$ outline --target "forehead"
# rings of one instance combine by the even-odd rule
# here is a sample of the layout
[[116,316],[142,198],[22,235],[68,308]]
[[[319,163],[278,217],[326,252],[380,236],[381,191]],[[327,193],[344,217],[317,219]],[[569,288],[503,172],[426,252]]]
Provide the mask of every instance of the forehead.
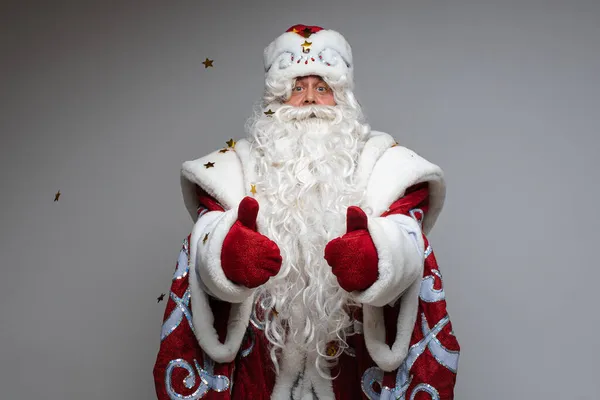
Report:
[[295,84],[317,84],[322,83],[326,84],[326,82],[320,76],[316,75],[311,75],[307,76],[304,76],[295,78]]

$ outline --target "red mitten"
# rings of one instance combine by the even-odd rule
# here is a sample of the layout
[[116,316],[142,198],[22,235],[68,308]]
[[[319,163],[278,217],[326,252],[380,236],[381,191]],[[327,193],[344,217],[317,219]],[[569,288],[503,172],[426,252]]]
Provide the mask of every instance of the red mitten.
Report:
[[225,276],[234,283],[250,288],[254,288],[263,284],[272,276],[278,274],[282,261],[278,245],[267,237],[257,232],[256,221],[259,208],[258,202],[250,197],[245,197],[240,203],[238,209],[238,218],[225,237],[221,254],[221,263]]
[[342,288],[348,292],[359,290],[364,290],[371,286],[378,278],[378,257],[376,248],[370,235],[367,229],[367,216],[361,208],[354,206],[350,206],[347,211],[347,233],[339,238],[334,239],[327,244],[325,250],[325,259],[332,268],[332,272],[337,278],[338,282]]

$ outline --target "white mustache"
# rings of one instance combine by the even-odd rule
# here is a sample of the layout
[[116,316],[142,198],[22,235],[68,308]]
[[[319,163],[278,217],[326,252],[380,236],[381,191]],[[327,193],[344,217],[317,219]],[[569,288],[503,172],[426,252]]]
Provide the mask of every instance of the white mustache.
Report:
[[275,118],[282,122],[289,122],[295,120],[297,121],[304,120],[311,118],[318,118],[328,120],[340,120],[342,116],[341,110],[338,109],[334,106],[315,105],[296,107],[297,106],[284,105],[277,109],[274,115]]

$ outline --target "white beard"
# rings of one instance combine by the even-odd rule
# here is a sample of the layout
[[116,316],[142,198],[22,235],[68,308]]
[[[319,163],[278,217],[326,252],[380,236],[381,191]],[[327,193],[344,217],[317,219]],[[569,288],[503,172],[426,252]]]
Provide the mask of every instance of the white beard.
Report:
[[[250,134],[253,152],[257,159],[257,198],[259,202],[264,234],[277,243],[281,251],[283,261],[280,273],[260,288],[257,293],[265,310],[265,333],[271,344],[271,357],[278,371],[278,354],[287,345],[316,356],[316,368],[325,376],[325,368],[333,365],[346,346],[345,333],[352,322],[346,307],[351,305],[348,293],[341,289],[324,257],[324,250],[327,242],[346,233],[346,210],[349,205],[362,205],[364,189],[355,185],[354,174],[358,158],[368,134],[368,127],[357,122],[359,117],[350,110],[340,107],[314,106],[301,107],[281,106],[272,117],[260,117],[252,123]],[[335,355],[327,354],[327,344],[334,341],[339,349]]]

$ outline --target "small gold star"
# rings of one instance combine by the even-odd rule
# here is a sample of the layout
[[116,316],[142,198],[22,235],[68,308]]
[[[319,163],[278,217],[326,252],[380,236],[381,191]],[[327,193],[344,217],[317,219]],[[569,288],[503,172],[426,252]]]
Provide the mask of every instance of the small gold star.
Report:
[[294,33],[298,33],[299,32],[296,28],[292,28],[292,32]]
[[229,148],[235,148],[236,142],[232,139],[231,139],[225,143],[227,144]]
[[57,202],[61,194],[60,189],[55,195],[54,202]]
[[214,162],[209,162],[203,165],[208,169],[209,168],[215,167],[214,166],[215,163]]
[[305,40],[305,41],[301,46],[303,47],[303,51],[305,51],[305,53],[308,49],[309,51],[309,49],[312,44],[312,42],[309,42]]
[[213,64],[214,60],[210,60],[209,58],[206,58],[204,62],[201,63],[205,65],[205,69],[209,67],[213,67]]
[[332,357],[336,355],[337,351],[336,347],[332,344],[331,344],[327,346],[326,352],[328,356]]
[[254,195],[257,193],[256,186],[255,184],[251,184],[251,188],[250,192]]
[[204,245],[208,239],[209,235],[210,234],[206,233],[202,241],[203,243]]
[[157,303],[163,300],[165,295],[166,294],[162,293],[161,294],[157,299]]
[[225,153],[230,150],[228,148],[224,148],[220,150],[219,149],[219,153]]
[[269,116],[269,117],[273,115],[275,113],[270,109],[267,111],[263,113],[268,116]]

